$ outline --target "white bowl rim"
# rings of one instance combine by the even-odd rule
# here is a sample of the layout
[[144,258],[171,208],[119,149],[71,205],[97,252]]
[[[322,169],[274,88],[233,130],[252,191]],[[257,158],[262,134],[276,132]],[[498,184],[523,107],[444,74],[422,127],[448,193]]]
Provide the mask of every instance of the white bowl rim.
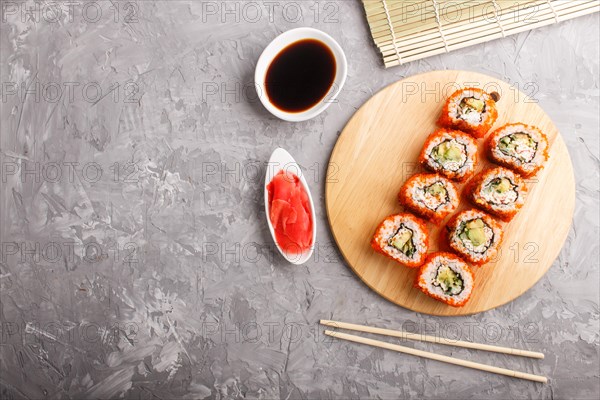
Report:
[[[285,149],[278,147],[272,153],[268,163],[265,177],[264,190],[264,200],[267,224],[275,245],[282,256],[289,262],[296,265],[300,265],[305,263],[311,258],[316,244],[317,230],[316,218],[314,205],[310,189],[304,177],[302,170],[290,154]],[[270,220],[269,199],[267,187],[273,178],[282,170],[287,169],[294,168],[294,172],[299,178],[307,193],[309,201],[312,221],[313,222],[312,231],[312,243],[311,247],[300,254],[286,254],[277,242],[274,229]]]
[[[344,51],[335,39],[323,31],[314,28],[306,27],[302,27],[289,30],[282,33],[272,40],[263,51],[257,63],[255,71],[255,87],[259,98],[261,102],[268,111],[277,117],[286,121],[295,122],[305,121],[315,117],[324,111],[334,102],[341,91],[346,81],[348,68],[347,61]],[[276,107],[270,102],[266,93],[264,82],[268,68],[274,58],[285,48],[294,43],[304,39],[315,39],[320,41],[329,47],[334,55],[336,63],[336,74],[332,87],[324,99],[319,102],[309,109],[298,113],[286,112]]]

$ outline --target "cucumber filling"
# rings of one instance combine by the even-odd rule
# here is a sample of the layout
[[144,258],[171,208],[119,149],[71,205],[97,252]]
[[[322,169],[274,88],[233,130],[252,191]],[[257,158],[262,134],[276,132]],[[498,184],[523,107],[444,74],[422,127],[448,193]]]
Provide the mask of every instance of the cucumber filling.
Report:
[[509,178],[503,177],[499,177],[493,179],[486,184],[484,186],[481,192],[482,198],[491,204],[498,205],[507,205],[515,203],[518,198],[517,186]]
[[464,166],[467,161],[467,152],[466,145],[460,143],[455,139],[448,139],[433,147],[430,156],[433,161],[443,169],[451,171],[457,171]]
[[445,263],[443,263],[438,267],[435,279],[433,285],[441,288],[445,295],[452,296],[460,294],[464,289],[464,284],[461,274],[453,270],[450,266]]
[[411,259],[416,252],[416,248],[414,244],[413,239],[414,231],[402,224],[401,224],[397,232],[389,239],[388,244]]
[[461,100],[459,107],[459,113],[458,117],[470,123],[482,123],[482,114],[485,112],[486,106],[484,101],[473,97],[466,97]]
[[415,200],[419,202],[429,209],[433,211],[437,211],[441,207],[446,204],[450,202],[449,194],[445,186],[442,182],[438,181],[428,186],[425,186],[417,189],[415,196]]
[[485,253],[491,245],[494,237],[493,230],[480,218],[477,218],[461,223],[459,227],[459,233],[458,237],[469,251],[477,253]]
[[514,158],[523,163],[528,163],[533,160],[537,152],[538,144],[529,134],[521,132],[510,134],[501,138],[498,145],[498,149],[504,154],[510,157]]

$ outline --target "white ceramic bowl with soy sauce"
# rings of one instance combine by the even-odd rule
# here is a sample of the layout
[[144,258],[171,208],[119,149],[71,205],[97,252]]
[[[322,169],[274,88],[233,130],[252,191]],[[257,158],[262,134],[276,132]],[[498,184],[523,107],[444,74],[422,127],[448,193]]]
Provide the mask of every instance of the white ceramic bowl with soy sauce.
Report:
[[335,102],[346,80],[348,66],[344,52],[338,43],[326,33],[312,28],[297,28],[283,33],[277,37],[265,48],[258,61],[255,72],[255,83],[258,96],[267,110],[280,119],[293,122],[305,121],[317,116]]

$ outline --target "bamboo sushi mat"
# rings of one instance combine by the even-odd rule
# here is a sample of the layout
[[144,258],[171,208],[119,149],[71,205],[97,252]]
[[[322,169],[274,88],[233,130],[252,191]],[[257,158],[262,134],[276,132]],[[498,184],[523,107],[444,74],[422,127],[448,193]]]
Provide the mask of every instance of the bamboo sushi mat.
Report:
[[373,39],[380,51],[386,68],[496,39],[600,11],[600,0],[473,0],[469,1],[443,0],[362,0]]

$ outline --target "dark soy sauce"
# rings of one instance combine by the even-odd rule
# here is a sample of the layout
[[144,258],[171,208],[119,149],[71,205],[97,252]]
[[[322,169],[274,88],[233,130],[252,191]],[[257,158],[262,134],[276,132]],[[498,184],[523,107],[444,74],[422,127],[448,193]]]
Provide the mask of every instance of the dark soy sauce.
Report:
[[291,44],[280,52],[271,63],[267,71],[265,82],[267,96],[272,104],[281,110],[288,112],[302,112],[311,108],[321,101],[326,96],[334,81],[336,73],[336,62],[332,50],[322,42],[312,39],[304,39]]

